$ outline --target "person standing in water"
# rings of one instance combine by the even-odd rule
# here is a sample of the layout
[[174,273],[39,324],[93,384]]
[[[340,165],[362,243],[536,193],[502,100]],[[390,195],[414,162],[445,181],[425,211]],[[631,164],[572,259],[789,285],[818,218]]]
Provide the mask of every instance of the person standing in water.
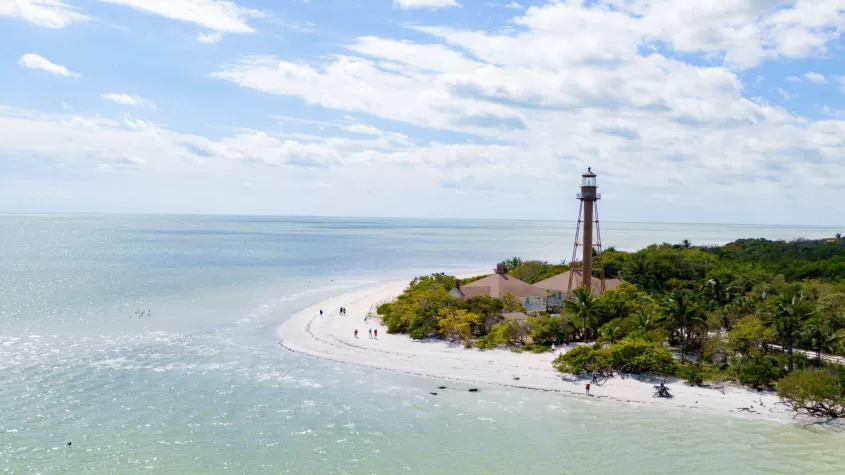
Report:
[[374,333],[375,337],[375,339],[377,339],[378,333],[377,328]]
[[321,317],[323,315],[323,311],[321,308],[319,313]]
[[373,337],[373,331],[371,327],[369,330],[369,338],[372,339]]
[[589,396],[590,396],[590,383],[587,383],[586,386],[586,395]]
[[358,329],[356,329],[355,328],[354,333],[355,338],[358,338]]

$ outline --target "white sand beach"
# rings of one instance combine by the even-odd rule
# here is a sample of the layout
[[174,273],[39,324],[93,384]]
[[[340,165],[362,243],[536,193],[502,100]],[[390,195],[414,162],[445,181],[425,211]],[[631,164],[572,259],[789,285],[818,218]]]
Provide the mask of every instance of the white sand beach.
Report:
[[[553,354],[517,353],[505,350],[489,350],[467,349],[441,341],[415,341],[406,335],[390,335],[378,319],[370,318],[366,324],[363,317],[378,304],[396,297],[407,287],[407,280],[381,285],[361,291],[340,295],[298,312],[280,326],[278,332],[283,347],[295,352],[337,361],[432,378],[438,382],[459,381],[479,386],[490,385],[557,392],[572,397],[585,397],[585,384],[590,381],[559,373],[552,366]],[[687,386],[683,381],[673,381],[668,384],[674,396],[671,400],[653,397],[653,383],[632,378],[615,377],[591,388],[591,398],[602,401],[652,405],[687,410],[694,410],[752,418],[799,422],[772,392],[761,392],[729,385],[723,390]],[[369,339],[369,329],[378,330],[378,339]],[[347,315],[339,315],[340,306],[346,307]],[[356,328],[359,332],[358,338],[353,335]]]

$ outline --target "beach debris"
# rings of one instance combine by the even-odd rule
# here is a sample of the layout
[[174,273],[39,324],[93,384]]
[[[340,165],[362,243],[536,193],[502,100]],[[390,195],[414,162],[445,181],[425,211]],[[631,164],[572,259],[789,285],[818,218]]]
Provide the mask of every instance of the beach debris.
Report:
[[70,446],[72,445],[72,442],[68,442],[67,445]]
[[430,392],[430,394],[435,396],[439,394],[436,392]]
[[446,389],[446,386],[438,386],[438,389]]
[[513,376],[513,380],[518,380],[516,381],[520,380],[520,377],[516,376]]
[[478,392],[478,389],[476,388],[472,388],[467,391],[471,392]]

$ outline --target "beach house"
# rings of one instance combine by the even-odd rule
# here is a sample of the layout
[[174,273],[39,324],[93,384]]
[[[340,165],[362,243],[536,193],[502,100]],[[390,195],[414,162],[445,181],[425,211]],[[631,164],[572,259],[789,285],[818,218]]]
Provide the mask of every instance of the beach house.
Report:
[[[580,287],[582,280],[582,273],[578,270],[562,272],[561,273],[547,279],[537,282],[533,286],[548,292],[548,306],[553,307],[560,306],[567,295],[570,288],[570,276],[571,278],[572,289]],[[604,284],[605,290],[610,290],[616,288],[622,280],[617,275],[617,278],[605,279]],[[598,296],[601,292],[601,284],[600,279],[592,276],[591,292]],[[569,275],[574,271],[574,275]]]
[[501,298],[509,293],[518,298],[527,312],[542,312],[547,310],[547,293],[544,289],[536,287],[506,274],[503,266],[499,263],[495,273],[479,280],[462,285],[460,280],[456,281],[456,286],[448,293],[457,298],[466,299],[485,295],[495,298]]

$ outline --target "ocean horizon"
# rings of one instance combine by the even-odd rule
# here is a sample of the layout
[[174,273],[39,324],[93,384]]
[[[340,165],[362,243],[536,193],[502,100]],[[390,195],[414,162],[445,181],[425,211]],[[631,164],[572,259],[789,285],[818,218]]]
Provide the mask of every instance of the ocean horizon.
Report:
[[[820,426],[803,426],[702,413],[590,401],[535,391],[489,387],[476,394],[458,390],[434,400],[424,397],[437,381],[297,355],[281,348],[274,332],[292,314],[335,295],[432,272],[464,272],[489,267],[511,256],[555,262],[571,259],[575,221],[181,215],[53,214],[0,214],[0,472],[5,473],[517,473],[839,473],[845,472],[844,435]],[[632,251],[653,243],[691,241],[693,245],[715,245],[743,238],[794,239],[831,237],[841,230],[831,226],[803,226],[601,222],[603,246]]]

